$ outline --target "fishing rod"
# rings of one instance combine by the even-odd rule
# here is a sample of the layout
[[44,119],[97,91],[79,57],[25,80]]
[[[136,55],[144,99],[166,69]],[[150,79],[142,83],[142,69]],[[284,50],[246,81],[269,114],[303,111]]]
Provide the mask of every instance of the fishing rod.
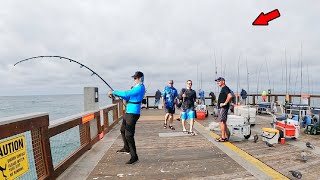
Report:
[[76,63],[80,65],[80,68],[86,67],[85,68],[92,72],[92,75],[91,76],[95,75],[101,79],[113,92],[113,89],[101,76],[90,68],[83,64],[77,61],[70,58],[65,57],[61,56],[34,56],[36,57],[32,57],[30,58],[24,59],[15,63],[14,66],[15,66],[23,62],[28,61],[33,59],[46,58],[57,58],[70,61],[71,62],[72,62]]
[[[249,74],[248,65],[247,56],[246,58],[246,63],[247,77],[247,87],[248,93],[250,93],[249,86]],[[249,105],[249,97],[247,97],[248,101],[247,105],[248,103]]]
[[[237,74],[237,92],[235,93],[239,94],[240,79],[240,68],[239,70],[240,66],[239,68],[240,64],[240,59],[241,53],[240,53],[238,61]],[[238,103],[237,101],[236,103]]]
[[[216,76],[218,76],[217,72],[218,74],[217,67],[217,63],[216,52],[214,51],[215,65],[215,78],[213,79],[217,79],[218,77]],[[216,86],[215,87],[216,92],[214,93],[218,94],[219,90],[219,88],[220,87]]]
[[[300,89],[300,97],[302,94],[302,89],[303,81],[302,83],[303,74],[302,67],[303,69],[302,58],[302,41],[301,44],[301,49],[300,54],[300,58],[301,62],[300,60],[301,64],[300,70],[301,72],[301,81],[300,86],[301,84]],[[301,103],[301,97],[300,99],[300,105]]]

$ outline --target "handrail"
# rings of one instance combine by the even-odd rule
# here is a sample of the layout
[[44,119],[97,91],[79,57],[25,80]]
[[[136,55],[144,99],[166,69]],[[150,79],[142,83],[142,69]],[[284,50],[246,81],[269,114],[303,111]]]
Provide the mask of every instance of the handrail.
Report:
[[[271,102],[271,98],[274,98],[275,103],[277,100],[278,102],[278,97],[285,97],[288,95],[284,94],[267,94],[266,96],[268,97],[268,101]],[[156,106],[152,106],[150,102],[150,99],[154,99],[156,97],[153,95],[147,95],[146,97],[145,95],[146,103],[146,108],[157,108]],[[249,94],[248,93],[247,98],[252,98],[252,101],[248,103],[251,105],[256,105],[256,99],[254,98],[262,96],[262,94]],[[288,94],[289,102],[289,103],[292,102],[292,98],[302,97],[301,96],[300,94]],[[309,95],[310,97],[308,103],[309,107],[311,103],[311,98],[320,98],[320,95]],[[235,102],[239,102],[239,98],[241,97],[237,96],[237,101]],[[211,97],[205,97],[205,99],[211,99]],[[218,93],[216,96],[218,97]]]
[[31,113],[27,114],[24,114],[16,116],[7,117],[3,118],[0,119],[0,139],[2,139],[31,130],[40,128],[45,127],[49,125],[48,114],[49,113]]
[[30,113],[18,115],[6,117],[0,118],[0,126],[6,124],[8,124],[16,122],[25,120],[30,119],[37,118],[43,116],[48,115],[48,113],[42,112],[33,112],[35,113]]
[[64,124],[74,120],[78,119],[87,114],[95,113],[97,111],[85,111],[87,112],[83,112],[72,115],[65,117],[61,118],[51,121],[50,122],[49,128],[52,128],[61,124]]

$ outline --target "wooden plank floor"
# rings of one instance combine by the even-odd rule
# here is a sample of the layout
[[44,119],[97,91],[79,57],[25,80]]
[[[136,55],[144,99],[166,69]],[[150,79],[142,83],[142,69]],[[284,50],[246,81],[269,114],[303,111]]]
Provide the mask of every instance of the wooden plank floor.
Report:
[[[268,165],[277,171],[290,178],[293,178],[289,172],[291,170],[300,171],[303,175],[302,179],[320,179],[320,135],[308,135],[303,132],[304,128],[301,128],[300,136],[297,140],[290,139],[286,139],[284,145],[276,144],[275,147],[269,147],[261,140],[261,136],[259,136],[259,141],[255,144],[252,139],[246,140],[242,137],[231,137],[230,139],[232,143],[241,149],[245,151],[257,159]],[[270,122],[272,122],[272,116],[265,114],[263,114],[256,117],[256,125],[252,129],[252,136],[256,134],[262,134],[262,127],[270,127]],[[204,121],[197,121],[203,125],[203,126],[208,127],[211,122],[219,122],[213,116],[209,117]],[[302,150],[306,150],[309,161],[303,163],[300,159],[300,154]],[[309,142],[316,146],[316,149],[312,150],[306,147],[304,143]],[[217,132],[218,135],[221,132]]]
[[[114,153],[124,145],[120,136],[114,143],[91,173],[88,179],[117,179],[121,177],[125,179],[257,179],[247,171],[200,134],[193,136],[159,137],[159,133],[164,133],[175,132],[168,129],[163,129],[163,120],[164,110],[157,110],[149,109],[143,111],[136,128],[136,139],[137,149],[140,161],[134,165],[125,165],[125,162],[129,160],[130,155],[121,155]],[[284,145],[277,144],[272,148],[268,147],[261,140],[261,136],[257,143],[253,143],[252,137],[248,141],[241,137],[232,136],[230,140],[232,143],[249,154],[291,179],[295,179],[289,174],[289,170],[297,170],[303,173],[302,179],[320,179],[320,135],[305,135],[301,129],[301,136],[296,140],[287,139]],[[256,124],[252,129],[252,134],[262,134],[261,127],[269,127],[273,117],[267,115],[262,115],[256,117]],[[215,118],[209,115],[207,119],[203,121],[197,121],[205,127],[208,127],[211,122],[217,122]],[[302,149],[306,151],[309,159],[306,163],[299,160]],[[183,131],[180,122],[174,120],[175,131]],[[315,145],[316,149],[312,150],[305,147],[307,140]],[[219,135],[219,131],[213,131]],[[178,111],[175,117],[178,118]]]
[[[120,178],[129,179],[201,179],[257,179],[210,142],[200,134],[195,136],[159,137],[159,133],[169,133],[177,131],[181,131],[181,127],[180,122],[174,120],[174,126],[178,129],[174,131],[167,129],[163,129],[163,123],[161,114],[165,114],[160,110],[146,110],[149,112],[143,112],[141,119],[137,122],[135,139],[136,139],[137,150],[139,157],[139,162],[133,165],[126,165],[125,162],[129,160],[130,155],[118,154],[115,152],[123,146],[121,135],[103,157],[87,179],[116,179]],[[154,119],[156,115],[158,119]]]

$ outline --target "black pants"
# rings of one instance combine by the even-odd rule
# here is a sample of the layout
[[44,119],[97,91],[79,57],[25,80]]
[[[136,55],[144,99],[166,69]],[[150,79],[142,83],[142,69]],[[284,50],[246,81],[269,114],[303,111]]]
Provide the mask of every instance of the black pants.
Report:
[[130,150],[131,159],[135,159],[138,158],[136,151],[135,140],[134,141],[135,127],[136,123],[138,120],[140,116],[140,114],[136,114],[126,113],[124,117],[120,131],[121,131],[122,138],[124,143],[124,149],[129,150]]

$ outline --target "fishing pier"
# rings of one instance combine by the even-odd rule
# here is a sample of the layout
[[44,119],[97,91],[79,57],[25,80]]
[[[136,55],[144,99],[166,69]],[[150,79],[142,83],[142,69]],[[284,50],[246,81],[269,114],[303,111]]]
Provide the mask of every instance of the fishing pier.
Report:
[[[272,147],[268,147],[259,137],[258,143],[253,142],[253,134],[261,134],[262,128],[269,127],[273,117],[267,114],[256,115],[256,125],[251,128],[252,136],[247,140],[240,136],[231,136],[230,141],[222,143],[214,141],[221,132],[209,128],[209,124],[218,120],[210,114],[205,120],[196,120],[195,125],[196,136],[192,136],[182,133],[181,122],[175,120],[173,125],[177,130],[163,129],[164,110],[158,109],[153,109],[153,96],[146,96],[147,108],[142,110],[141,116],[136,126],[136,133],[135,137],[139,162],[133,165],[126,165],[125,162],[129,159],[129,155],[117,154],[116,150],[122,148],[123,142],[119,131],[121,122],[125,112],[125,107],[122,101],[115,99],[110,105],[49,122],[50,117],[48,113],[34,113],[15,116],[0,119],[0,141],[1,145],[13,143],[13,147],[17,145],[21,150],[9,153],[8,155],[0,154],[0,166],[2,171],[0,178],[5,180],[4,176],[23,179],[102,179],[248,179],[295,179],[289,171],[294,170],[303,173],[302,179],[319,179],[320,175],[319,169],[320,165],[320,135],[312,135],[304,134],[302,129],[298,139],[286,139],[284,144],[276,144]],[[302,150],[306,151],[309,160],[303,163],[299,158]],[[279,100],[286,95],[269,95],[269,100]],[[260,95],[251,94],[249,100],[252,105],[256,103],[255,98]],[[314,145],[315,149],[306,148],[306,142],[310,142]],[[311,95],[310,98],[319,98],[320,96]],[[212,107],[208,107],[209,113],[213,112]],[[174,120],[180,115],[176,112]]]

